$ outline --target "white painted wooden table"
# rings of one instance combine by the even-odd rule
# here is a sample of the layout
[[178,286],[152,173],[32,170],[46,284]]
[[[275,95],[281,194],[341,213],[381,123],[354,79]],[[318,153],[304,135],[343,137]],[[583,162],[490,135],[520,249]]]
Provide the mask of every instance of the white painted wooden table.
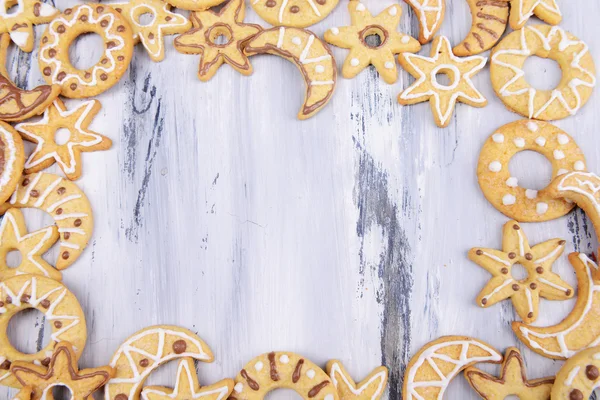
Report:
[[[473,335],[501,349],[514,344],[523,349],[511,332],[509,323],[517,318],[509,301],[485,310],[475,305],[473,300],[490,275],[465,257],[472,246],[500,247],[501,227],[508,220],[485,200],[477,185],[475,170],[480,146],[495,128],[521,117],[506,110],[492,90],[487,69],[473,80],[490,101],[483,110],[459,105],[448,129],[435,128],[428,104],[401,107],[395,96],[414,80],[403,70],[397,84],[387,86],[372,67],[353,80],[340,78],[332,102],[313,118],[303,122],[294,119],[305,91],[300,75],[293,65],[275,56],[254,56],[255,75],[244,77],[225,65],[208,84],[196,79],[198,57],[179,54],[172,48],[170,36],[166,61],[153,64],[141,46],[137,47],[129,71],[117,86],[99,97],[104,108],[91,127],[114,140],[111,151],[84,154],[83,176],[78,182],[92,202],[96,224],[93,240],[81,258],[63,274],[65,283],[76,294],[86,313],[89,336],[80,364],[85,367],[106,364],[125,337],[151,324],[176,324],[192,329],[208,342],[216,356],[215,364],[199,366],[201,383],[207,384],[234,374],[255,355],[277,349],[297,352],[322,365],[331,357],[343,360],[357,380],[381,363],[391,368],[389,399],[399,399],[404,368],[413,353],[429,340],[445,334]],[[554,267],[573,286],[577,282],[565,256],[572,250],[591,252],[597,247],[592,228],[580,210],[556,221],[522,225],[533,244],[556,236],[568,240],[567,252]],[[600,95],[597,91],[578,115],[555,123],[573,136],[585,152],[590,170],[600,170],[598,135]],[[559,2],[564,15],[562,26],[587,42],[596,61],[600,58],[600,2]],[[46,340],[43,321],[34,311],[12,323],[10,335],[19,347],[33,351]],[[509,166],[521,182],[537,190],[549,182],[550,166],[542,157],[519,157]],[[468,32],[471,17],[464,0],[449,0],[442,32],[456,45]],[[42,81],[37,65],[37,49],[30,55],[15,52],[8,68],[18,83],[30,87]],[[553,374],[562,364],[523,350],[532,378]],[[571,310],[574,301],[541,303],[540,325],[558,322]],[[349,23],[344,0],[331,16],[311,29],[321,36],[326,28]],[[91,62],[101,53],[97,41],[86,38],[75,45],[74,57]],[[538,83],[558,82],[556,72],[533,60],[529,66]],[[450,386],[447,398],[476,399],[461,376]],[[402,30],[417,37],[418,25],[413,14],[403,2]],[[24,211],[31,230],[52,223],[42,212]],[[168,366],[150,378],[151,383],[174,384],[174,366]],[[375,14],[391,4],[393,0],[364,0]],[[293,394],[279,392],[270,399],[297,398]],[[334,48],[339,65],[348,51]],[[78,2],[62,0],[56,4],[61,10]],[[249,6],[247,20],[261,22]],[[2,399],[14,391],[0,389]],[[47,258],[55,260],[55,248]]]

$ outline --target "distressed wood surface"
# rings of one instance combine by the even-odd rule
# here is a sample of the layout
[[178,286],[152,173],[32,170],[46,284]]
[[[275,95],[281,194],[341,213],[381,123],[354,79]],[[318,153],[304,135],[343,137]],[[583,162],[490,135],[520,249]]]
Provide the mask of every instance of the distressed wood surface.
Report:
[[[497,127],[520,118],[506,109],[492,91],[487,68],[473,80],[490,102],[483,110],[459,105],[448,129],[435,128],[428,104],[403,107],[396,103],[396,95],[414,80],[403,70],[396,85],[386,85],[371,67],[352,80],[340,78],[332,102],[312,119],[302,122],[295,119],[305,87],[295,66],[275,56],[253,56],[254,76],[244,78],[225,65],[209,83],[201,83],[196,76],[198,57],[179,54],[172,49],[170,37],[166,61],[153,64],[141,46],[137,46],[129,71],[116,87],[98,97],[104,107],[91,127],[114,140],[111,151],[84,154],[83,177],[77,182],[91,199],[96,223],[93,240],[81,258],[64,273],[64,282],[77,296],[86,313],[89,338],[80,364],[87,367],[107,363],[115,350],[132,333],[151,324],[177,324],[194,330],[210,345],[217,359],[212,365],[199,365],[201,383],[207,384],[234,374],[255,355],[273,350],[295,351],[322,365],[330,358],[340,358],[357,380],[382,363],[390,368],[389,399],[400,399],[403,371],[411,355],[429,340],[448,334],[470,335],[484,340],[501,350],[513,344],[522,349],[532,378],[554,374],[563,363],[541,358],[519,344],[509,327],[517,317],[509,301],[485,310],[474,305],[475,297],[490,275],[465,257],[470,246],[500,247],[502,225],[508,220],[485,200],[477,184],[475,170],[481,144]],[[597,243],[587,217],[579,210],[555,221],[522,225],[533,244],[556,236],[568,240],[567,252],[554,266],[570,284],[577,283],[565,256],[569,251],[593,251]],[[600,96],[596,92],[578,115],[555,123],[573,136],[584,150],[590,171],[600,170],[600,148],[596,144]],[[559,2],[564,15],[562,26],[587,42],[596,61],[600,53],[599,2]],[[46,323],[34,311],[12,323],[9,335],[19,347],[33,351],[48,339]],[[551,168],[543,158],[523,156],[511,163],[511,170],[524,183],[538,190],[548,182]],[[32,54],[19,53],[12,45],[9,70],[19,85],[30,87],[42,81],[37,64],[37,47]],[[449,0],[442,31],[456,45],[469,31],[470,15],[465,1]],[[553,302],[542,300],[539,326],[559,322],[571,309],[575,301]],[[93,63],[100,54],[99,42],[86,37],[74,47],[73,59]],[[310,29],[321,35],[328,27],[348,24],[349,18],[344,0],[328,18]],[[538,83],[558,82],[558,72],[533,61],[527,67]],[[476,399],[462,377],[450,386],[447,398]],[[415,16],[403,2],[402,31],[418,36],[418,24]],[[25,210],[30,230],[52,223],[43,213]],[[151,383],[174,384],[174,367],[169,365],[151,377]],[[375,14],[395,1],[391,0],[363,0]],[[333,48],[339,66],[348,51]],[[249,6],[246,21],[261,22]],[[80,2],[59,0],[56,5],[61,9]],[[276,393],[269,398],[298,398],[289,393]],[[1,398],[15,392],[1,388]],[[55,260],[56,248],[47,257]]]

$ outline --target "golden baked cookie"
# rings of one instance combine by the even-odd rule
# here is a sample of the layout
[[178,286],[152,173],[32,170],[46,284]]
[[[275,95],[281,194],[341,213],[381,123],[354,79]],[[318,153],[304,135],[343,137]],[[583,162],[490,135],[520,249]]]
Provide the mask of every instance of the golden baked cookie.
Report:
[[[164,36],[182,33],[190,29],[192,25],[188,19],[181,15],[171,11],[171,6],[162,0],[134,0],[124,3],[110,3],[111,7],[120,12],[130,25],[133,31],[133,38],[135,43],[141,42],[152,60],[156,62],[163,60],[165,56],[164,43]],[[149,14],[152,18],[149,23],[142,24],[140,17],[144,14]]]
[[[43,118],[35,122],[26,122],[18,124],[15,128],[23,138],[37,145],[25,163],[25,173],[29,174],[43,170],[53,165],[56,161],[69,180],[77,180],[81,175],[82,164],[81,159],[81,153],[109,149],[113,142],[108,138],[92,131],[88,127],[101,108],[100,102],[96,100],[85,101],[75,108],[69,111],[60,99],[56,99],[44,113]],[[61,129],[66,129],[71,133],[66,142],[58,144],[55,139],[55,134]]]
[[402,395],[403,400],[438,400],[443,398],[445,391],[452,380],[464,369],[477,363],[483,362],[490,363],[498,363],[502,361],[502,356],[488,344],[473,338],[462,336],[444,336],[427,344],[412,357],[405,371]]
[[298,119],[303,120],[311,117],[323,108],[330,100],[335,89],[337,77],[337,69],[335,61],[328,46],[310,31],[304,29],[294,28],[275,27],[263,31],[253,37],[245,44],[244,51],[245,55],[271,54],[280,56],[294,63],[301,72],[306,86],[306,91],[304,103],[298,115]]
[[499,41],[505,30],[508,23],[509,7],[509,0],[466,0],[469,5],[472,17],[472,26],[466,38],[458,45],[453,48],[453,53],[458,56],[465,56],[479,54],[493,47]]
[[[485,308],[489,307],[503,300],[510,298],[516,311],[523,321],[530,323],[537,319],[540,297],[552,300],[564,300],[572,297],[574,292],[572,287],[562,280],[559,275],[552,272],[552,265],[564,251],[565,241],[560,239],[552,239],[530,247],[526,236],[519,224],[515,221],[509,221],[504,226],[503,230],[502,251],[488,248],[474,248],[470,250],[468,255],[471,260],[491,273],[493,277],[479,294],[476,303]],[[523,279],[518,279],[513,276],[512,269],[515,264],[520,264],[526,271],[528,275]]]
[[[245,0],[231,0],[218,11],[209,10],[192,12],[191,18],[194,29],[175,38],[174,45],[177,51],[187,54],[200,54],[200,61],[198,71],[198,76],[201,81],[209,81],[224,62],[230,65],[243,75],[250,75],[253,71],[250,63],[243,51],[242,43],[262,30],[260,26],[255,24],[248,24],[243,22],[245,15]],[[222,38],[225,42],[221,43]]]
[[299,396],[306,400],[312,399],[317,400],[340,400],[335,387],[327,374],[315,364],[309,360],[291,352],[272,352],[257,357],[245,365],[235,379],[234,390],[229,400],[262,400],[270,391],[283,388],[294,390]]
[[29,386],[33,389],[32,400],[54,400],[52,388],[58,386],[63,386],[69,389],[72,399],[78,399],[85,400],[90,398],[91,394],[106,384],[115,371],[108,366],[79,370],[77,363],[78,357],[73,345],[65,340],[56,344],[54,351],[47,365],[38,365],[29,362],[17,361],[12,364],[11,371],[18,381],[24,386]]
[[[46,24],[50,21],[60,12],[50,4],[35,0],[5,0],[0,8],[0,33],[8,33],[12,41],[25,52],[32,52],[34,43],[34,36],[33,25]],[[9,13],[7,10],[13,6],[17,7]]]
[[30,386],[26,386],[22,388],[21,388],[17,394],[12,400],[31,400],[32,392],[33,394],[33,390]]
[[535,400],[549,400],[552,387],[554,383],[554,377],[548,377],[531,380],[527,379],[524,362],[521,354],[517,348],[510,347],[506,350],[501,369],[500,376],[496,377],[492,375],[473,367],[467,368],[464,373],[466,378],[471,386],[479,395],[483,400],[503,400],[510,396],[515,396],[520,399]]
[[20,136],[10,125],[0,121],[0,204],[4,203],[11,195],[17,186],[22,174],[25,158],[24,146]]
[[418,19],[420,27],[419,40],[422,45],[432,40],[439,29],[440,28],[444,18],[446,5],[446,0],[404,0],[412,9]]
[[183,358],[179,361],[177,371],[177,376],[174,388],[158,386],[147,386],[142,389],[142,399],[147,400],[186,400],[190,399],[215,400],[226,400],[233,390],[234,380],[227,378],[208,386],[199,386],[193,358],[187,358]]
[[[56,280],[62,280],[62,274],[42,258],[43,254],[49,250],[59,238],[58,228],[54,225],[43,228],[33,232],[28,233],[23,215],[21,211],[15,208],[11,208],[4,215],[0,224],[0,261],[0,281],[17,275],[28,274],[41,275]],[[19,265],[15,267],[9,267],[6,263],[6,257],[9,252],[14,250],[20,251],[21,257],[21,261]]]
[[105,400],[138,400],[147,376],[165,363],[174,359],[189,358],[205,362],[211,362],[215,359],[210,349],[197,335],[186,329],[175,326],[165,325],[158,325],[145,328],[130,336],[117,350],[111,359],[110,366],[116,370],[116,375],[105,385],[104,394]]
[[250,3],[257,14],[268,23],[275,26],[281,26],[303,28],[313,25],[322,20],[330,14],[337,5],[340,0],[250,0]]
[[[111,7],[101,4],[87,3],[68,8],[50,22],[41,40],[39,55],[39,65],[43,77],[48,83],[61,85],[61,94],[70,98],[79,98],[95,96],[105,91],[117,83],[124,74],[128,67],[132,57],[133,47],[133,31],[123,16]],[[79,35],[90,32],[96,33],[103,39],[105,50],[98,63],[91,67],[84,70],[76,69],[69,60],[69,46]]]
[[[0,362],[0,384],[12,387],[18,387],[22,385],[12,373],[10,369],[12,364],[17,361],[29,362],[41,365],[49,365],[55,344],[62,341],[69,341],[75,348],[75,359],[79,357],[86,343],[87,333],[85,317],[80,305],[75,296],[61,283],[52,279],[34,275],[18,275],[0,282]],[[45,319],[50,325],[52,331],[49,343],[42,349],[36,353],[30,354],[22,353],[12,346],[7,335],[7,330],[9,322],[14,315],[28,308],[34,308],[43,314]]]
[[[401,66],[417,79],[412,85],[398,96],[398,102],[403,105],[415,104],[426,101],[430,102],[436,125],[440,127],[445,127],[449,125],[451,116],[457,101],[476,107],[483,107],[487,104],[487,100],[474,86],[471,77],[480,71],[486,64],[487,58],[479,56],[473,56],[461,58],[454,56],[448,38],[440,36],[433,41],[429,57],[408,53],[400,53],[399,60]],[[439,83],[436,77],[439,73],[446,75],[450,81],[449,85]]]
[[[394,55],[404,52],[418,52],[421,47],[418,41],[408,35],[402,34],[397,31],[402,11],[399,4],[391,5],[374,18],[363,4],[358,1],[354,0],[348,3],[348,7],[351,17],[351,26],[335,27],[326,31],[324,38],[330,44],[350,50],[342,68],[342,75],[346,78],[353,78],[369,65],[374,65],[377,70],[386,83],[393,83],[397,81],[398,74]],[[376,35],[381,43],[377,45],[368,43],[368,37]]]
[[592,398],[593,393],[600,385],[600,347],[593,347],[577,354],[565,362],[557,374],[555,384],[552,389],[551,396],[552,400],[582,400]]
[[[588,100],[596,84],[594,61],[585,43],[561,28],[544,25],[529,25],[508,35],[493,49],[491,57],[490,74],[494,91],[509,109],[526,117],[543,120],[557,120],[576,114]],[[526,60],[532,55],[557,61],[562,71],[562,78],[557,87],[551,90],[539,90],[534,88],[527,82],[523,68]]]
[[557,4],[556,0],[510,0],[511,4],[510,18],[509,22],[512,29],[515,30],[521,29],[526,23],[531,16],[535,14],[539,18],[545,22],[552,25],[556,25],[560,23],[562,19],[562,15]]
[[552,178],[574,170],[581,171],[586,170],[586,165],[584,155],[571,136],[549,123],[541,121],[521,120],[504,125],[500,128],[486,140],[480,153],[477,170],[478,182],[483,193],[487,199],[494,207],[507,216],[521,222],[535,222],[551,220],[567,214],[574,206],[574,204],[550,196],[547,187],[539,191],[520,187],[516,177],[511,176],[509,169],[509,163],[512,157],[519,152],[528,150],[537,152],[545,156],[552,165]]
[[73,183],[56,175],[42,172],[23,176],[19,181],[17,188],[8,201],[0,206],[0,215],[10,208],[35,208],[40,209],[50,214],[58,227],[60,238],[59,256],[55,265],[58,270],[62,270],[68,267],[76,260],[86,247],[91,237],[93,229],[93,217],[90,203],[83,191]]
[[380,399],[384,392],[387,384],[388,376],[388,371],[386,367],[381,366],[372,371],[365,379],[357,384],[352,378],[339,360],[332,360],[327,363],[326,371],[337,390],[340,400],[376,400]]

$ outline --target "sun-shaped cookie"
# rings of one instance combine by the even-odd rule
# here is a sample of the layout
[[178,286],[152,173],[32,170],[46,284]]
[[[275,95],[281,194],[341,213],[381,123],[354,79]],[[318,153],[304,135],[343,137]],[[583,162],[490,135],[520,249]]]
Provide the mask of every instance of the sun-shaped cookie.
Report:
[[245,12],[245,4],[243,0],[231,0],[218,12],[210,10],[193,12],[190,16],[194,29],[175,38],[174,45],[177,51],[187,54],[200,54],[200,62],[198,72],[198,76],[201,81],[207,81],[211,79],[224,61],[243,75],[251,75],[252,67],[247,57],[243,52],[241,44],[247,39],[258,33],[261,29],[260,25],[243,23]]
[[[408,53],[400,53],[399,61],[403,68],[418,80],[397,97],[400,104],[406,105],[429,101],[436,124],[440,127],[446,127],[450,122],[450,117],[457,101],[476,107],[483,107],[487,104],[487,100],[474,86],[471,77],[480,71],[486,64],[487,58],[479,56],[461,57],[454,56],[451,46],[447,38],[443,36],[439,36],[434,39],[429,57]],[[448,84],[439,83],[437,76],[441,74],[446,75],[449,80]]]
[[[539,298],[543,297],[550,300],[564,300],[573,297],[573,289],[556,274],[552,272],[552,266],[554,262],[564,251],[565,241],[560,239],[552,239],[530,247],[526,236],[518,223],[514,220],[506,223],[503,229],[503,241],[502,250],[483,248],[474,248],[470,250],[468,255],[470,259],[492,274],[492,278],[477,297],[477,303],[483,307],[488,307],[500,301],[510,298],[516,311],[524,322],[528,323],[535,321],[538,315]],[[515,278],[512,273],[514,264],[520,264],[527,273],[527,277],[520,279]]]
[[[33,25],[45,24],[51,21],[60,12],[51,5],[35,0],[3,0],[0,7],[0,33],[9,33],[10,37],[15,44],[25,52],[29,52],[33,51],[34,39]],[[8,9],[15,6],[14,12],[8,13]]]
[[[328,30],[324,37],[327,42],[339,47],[350,49],[350,53],[347,57],[342,68],[342,75],[346,78],[353,78],[369,65],[374,65],[384,81],[390,84],[396,82],[398,76],[395,58],[395,54],[406,52],[416,52],[420,50],[421,46],[417,40],[407,35],[402,34],[397,31],[402,11],[399,4],[392,5],[375,17],[366,8],[360,1],[349,1],[348,6],[351,18],[351,26],[335,27]],[[378,41],[372,44],[368,38],[373,37]]]

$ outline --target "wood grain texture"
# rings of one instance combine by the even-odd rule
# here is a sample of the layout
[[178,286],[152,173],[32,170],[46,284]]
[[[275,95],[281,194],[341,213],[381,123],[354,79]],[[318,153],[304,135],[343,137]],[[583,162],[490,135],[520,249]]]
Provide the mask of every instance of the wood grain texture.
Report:
[[[485,310],[475,306],[474,299],[490,276],[465,257],[469,247],[500,247],[502,225],[508,220],[487,202],[478,188],[475,172],[480,146],[496,127],[521,118],[506,109],[492,91],[487,68],[473,79],[490,103],[481,110],[459,104],[448,129],[435,128],[428,104],[400,107],[395,96],[414,80],[403,70],[396,85],[386,85],[371,67],[352,80],[340,79],[331,103],[312,119],[302,122],[295,119],[304,91],[301,76],[292,64],[273,56],[253,56],[254,76],[244,78],[225,65],[208,84],[196,79],[197,57],[175,53],[168,37],[167,58],[161,63],[153,63],[139,45],[124,80],[98,98],[104,107],[90,128],[110,137],[115,143],[110,151],[84,154],[83,176],[78,182],[92,202],[96,224],[92,242],[75,265],[64,271],[64,281],[78,297],[86,313],[90,336],[81,360],[82,368],[104,364],[127,336],[150,324],[178,324],[197,332],[215,351],[215,364],[199,366],[201,383],[207,384],[236,373],[253,356],[273,350],[297,351],[322,366],[329,358],[341,359],[357,380],[382,363],[390,368],[389,399],[399,399],[404,368],[413,353],[428,341],[444,334],[472,335],[502,349],[514,344],[522,350],[531,379],[555,373],[562,363],[546,360],[523,347],[512,334],[509,323],[517,318],[509,301]],[[567,251],[554,267],[571,285],[577,284],[565,255],[574,250],[590,252],[597,246],[592,227],[581,210],[555,221],[522,225],[532,244],[558,236],[568,241]],[[574,137],[585,152],[590,170],[600,171],[600,147],[596,144],[600,95],[596,93],[578,115],[555,123]],[[600,3],[588,2],[583,6],[560,1],[564,16],[562,26],[587,42],[596,61],[600,51],[599,29]],[[451,0],[440,32],[456,44],[466,36],[471,20],[466,1]],[[9,69],[19,85],[30,87],[42,82],[35,52],[26,55],[11,48]],[[44,342],[44,321],[32,315],[10,329],[17,342],[33,350]],[[522,156],[511,165],[520,180],[544,187],[550,168]],[[542,300],[538,325],[558,322],[573,307],[573,301],[551,302]],[[321,36],[328,27],[348,24],[349,17],[343,3],[326,20],[311,28]],[[450,387],[446,398],[476,399],[476,395],[460,377]],[[403,3],[402,31],[418,36],[416,16]],[[167,367],[151,377],[151,383],[174,384],[174,369]],[[31,230],[52,221],[39,212],[25,212]],[[376,14],[395,1],[363,0]],[[536,81],[557,80],[551,71],[539,69]],[[79,52],[73,56],[91,60],[99,51]],[[340,66],[348,51],[333,48]],[[60,10],[76,3],[72,0],[57,1]],[[261,22],[249,6],[247,21]],[[296,398],[285,392],[270,398]],[[8,398],[9,390],[1,388],[0,397]],[[48,254],[48,260],[55,260],[55,250]]]

